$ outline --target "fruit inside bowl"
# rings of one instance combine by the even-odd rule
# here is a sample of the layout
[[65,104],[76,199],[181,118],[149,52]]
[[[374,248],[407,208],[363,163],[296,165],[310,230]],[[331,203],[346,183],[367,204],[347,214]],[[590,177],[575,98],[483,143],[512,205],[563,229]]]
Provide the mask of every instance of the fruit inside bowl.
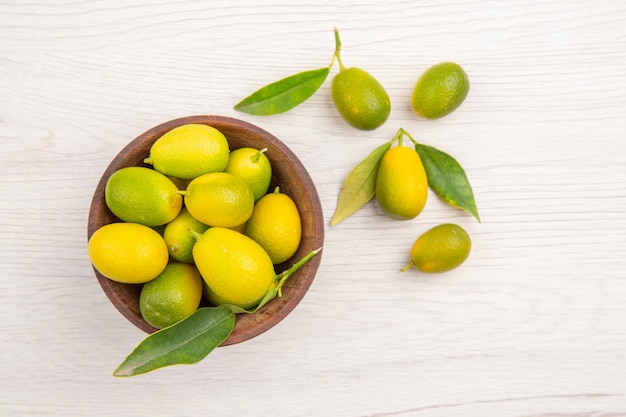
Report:
[[[312,252],[321,248],[324,240],[323,214],[319,197],[312,179],[299,159],[284,143],[268,132],[247,122],[229,117],[200,115],[181,118],[166,122],[144,132],[123,148],[107,167],[95,190],[90,208],[88,226],[88,240],[107,225],[143,225],[139,231],[121,231],[118,246],[126,247],[145,235],[152,239],[165,236],[167,228],[180,235],[181,227],[194,242],[203,240],[202,245],[191,244],[196,253],[175,252],[171,245],[164,244],[169,253],[164,254],[158,243],[146,264],[157,269],[179,264],[197,266],[201,274],[202,294],[198,306],[241,303],[240,308],[251,308],[258,300],[256,295],[248,300],[240,300],[217,288],[224,285],[217,270],[233,271],[233,257],[213,258],[209,256],[222,241],[253,241],[264,248],[262,254],[266,276],[272,272],[278,275]],[[238,314],[234,328],[222,346],[242,342],[269,330],[288,315],[302,299],[312,283],[321,261],[321,255],[316,255],[298,268],[282,285],[280,295],[250,314]],[[155,285],[150,273],[140,278],[147,268],[141,268],[140,261],[123,263],[120,267],[129,276],[122,279],[100,265],[95,255],[92,260],[96,277],[109,300],[132,324],[149,334],[160,328],[158,319],[146,321],[140,308],[142,290],[149,284],[154,288],[165,284]],[[279,231],[281,226],[271,225],[273,221],[295,211],[299,217],[300,238],[287,253],[272,253],[272,238],[263,243],[263,223]],[[162,156],[173,153],[184,154],[186,149],[176,149],[192,132],[171,140],[172,132],[188,126],[210,127],[224,137],[224,141],[216,140],[187,154],[197,158],[190,163]],[[267,177],[254,186],[245,177],[249,170],[241,161],[248,161],[241,154],[257,150],[258,155],[247,155],[267,162],[267,168],[259,175]],[[116,191],[126,189],[124,183],[143,190],[154,188],[152,206],[160,209],[139,209],[130,194]],[[256,204],[277,198],[273,195],[288,196],[294,207],[275,206],[258,211],[256,221],[253,215]],[[168,268],[165,275],[184,275],[189,277],[188,293],[199,294],[198,286],[188,268]],[[234,188],[240,191],[232,192],[236,202],[229,206],[227,195]],[[263,292],[272,281],[265,277],[258,291]],[[148,171],[160,173],[161,177],[146,180]],[[296,226],[293,222],[281,232],[287,236]],[[250,292],[244,280],[231,285],[238,290],[243,286]],[[219,155],[204,166],[204,155]],[[129,168],[140,171],[142,176],[134,177]],[[99,247],[101,253],[109,254],[112,250]],[[216,203],[220,210],[205,210]],[[250,228],[250,233],[245,232],[249,218]],[[207,193],[203,189],[223,191]]]

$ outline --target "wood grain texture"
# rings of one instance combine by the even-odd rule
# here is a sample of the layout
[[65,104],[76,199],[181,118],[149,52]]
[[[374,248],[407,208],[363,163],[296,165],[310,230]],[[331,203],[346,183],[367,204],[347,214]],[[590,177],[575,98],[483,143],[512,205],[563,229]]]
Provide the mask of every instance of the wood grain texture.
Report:
[[[6,0],[0,3],[0,314],[4,324],[0,340],[0,416],[142,416],[239,415],[391,417],[492,416],[531,417],[626,417],[626,145],[626,5],[618,1],[429,1],[256,2],[241,0],[134,1]],[[298,307],[275,328],[247,342],[218,349],[198,365],[165,369],[133,379],[117,380],[110,373],[145,335],[121,316],[109,302],[96,281],[86,254],[87,218],[90,201],[102,172],[123,146],[147,128],[174,118],[197,114],[216,114],[242,118],[280,137],[304,163],[317,187],[326,220],[332,216],[341,184],[352,167],[402,126],[420,141],[451,153],[464,167],[473,186],[482,223],[432,197],[419,218],[405,223],[389,220],[373,202],[336,227],[327,227],[324,255],[316,280]],[[359,132],[343,123],[331,103],[329,84],[297,109],[273,117],[245,117],[231,107],[259,86],[299,71],[328,65],[334,48],[333,27],[341,29],[343,63],[368,70],[387,88],[393,104],[387,124],[372,132]],[[469,231],[474,250],[462,268],[437,277],[397,272],[407,261],[409,247],[421,232],[441,222],[457,222]],[[414,81],[429,65],[446,60],[457,61],[467,70],[472,87],[461,108],[440,121],[418,121],[409,104]]]

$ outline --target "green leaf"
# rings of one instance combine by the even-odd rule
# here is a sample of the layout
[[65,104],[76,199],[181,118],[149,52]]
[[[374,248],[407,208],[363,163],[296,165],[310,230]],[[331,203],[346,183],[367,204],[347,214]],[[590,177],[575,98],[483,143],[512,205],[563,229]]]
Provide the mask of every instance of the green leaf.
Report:
[[426,171],[429,186],[437,195],[450,204],[456,207],[463,209],[475,217],[480,223],[480,219],[471,186],[465,172],[461,166],[453,157],[446,153],[431,146],[415,143],[415,148],[419,155]]
[[346,219],[372,199],[375,194],[376,178],[382,157],[388,149],[389,150],[393,140],[378,147],[373,151],[351,171],[345,180],[338,198],[338,203],[334,214],[329,225],[335,225]]
[[235,314],[227,308],[219,307],[202,307],[183,320],[171,326],[158,331],[145,338],[112,374],[118,377],[126,377],[146,373],[164,367],[177,364],[194,364],[205,358],[211,351],[222,343],[231,333],[235,324]]
[[236,110],[254,115],[269,115],[281,113],[290,110],[303,102],[314,94],[324,82],[329,73],[330,67],[325,67],[317,69],[311,70],[295,74],[265,86],[261,88],[234,106]]

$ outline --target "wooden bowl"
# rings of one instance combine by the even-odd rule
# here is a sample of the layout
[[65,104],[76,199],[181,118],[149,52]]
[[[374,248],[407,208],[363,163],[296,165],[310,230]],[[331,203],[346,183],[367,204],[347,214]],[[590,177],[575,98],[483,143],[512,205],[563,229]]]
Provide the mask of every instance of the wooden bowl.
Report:
[[[278,184],[281,190],[292,198],[298,207],[302,221],[302,240],[299,248],[292,258],[280,265],[275,266],[278,273],[286,269],[309,252],[322,247],[324,239],[324,224],[321,204],[315,186],[306,169],[292,151],[276,137],[260,128],[249,123],[229,117],[199,115],[181,118],[166,122],[148,130],[130,142],[111,162],[100,179],[92,199],[88,221],[88,239],[100,226],[121,221],[111,213],[105,202],[104,191],[106,183],[111,174],[121,168],[129,166],[147,166],[142,162],[148,155],[152,144],[167,131],[184,124],[196,123],[209,125],[221,131],[227,137],[231,150],[243,147],[268,148],[266,154],[272,165],[272,180],[270,191]],[[274,299],[253,314],[238,314],[233,332],[222,345],[235,344],[252,338],[270,329],[286,317],[302,299],[312,283],[321,262],[321,251],[289,278],[283,287],[282,297]],[[108,298],[124,317],[140,329],[148,333],[157,331],[141,317],[138,301],[142,285],[124,284],[107,279],[94,268],[95,275]]]

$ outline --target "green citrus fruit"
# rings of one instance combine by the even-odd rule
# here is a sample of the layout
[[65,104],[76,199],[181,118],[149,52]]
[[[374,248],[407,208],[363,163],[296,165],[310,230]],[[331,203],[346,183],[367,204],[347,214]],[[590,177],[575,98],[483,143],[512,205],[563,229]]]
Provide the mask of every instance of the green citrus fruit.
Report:
[[465,99],[468,94],[470,86],[468,76],[461,66],[455,63],[449,62],[442,62],[431,67],[424,72],[419,78],[414,88],[412,96],[412,106],[415,112],[420,116],[427,119],[438,119],[450,113],[459,107]]
[[268,192],[268,190],[272,175],[272,171],[270,162],[265,153],[267,149],[258,150],[253,148],[246,147],[233,150],[230,154],[228,163],[224,171],[239,177],[245,181],[250,187],[254,195],[255,202]]
[[185,205],[192,216],[204,224],[211,226],[219,226],[228,228],[239,226],[246,222],[252,213],[254,202],[254,195],[246,182],[237,176],[223,172],[216,172],[203,175],[191,181],[187,189],[183,192]]
[[178,189],[171,180],[164,175],[152,169],[144,167],[126,167],[115,171],[109,178],[105,187],[105,201],[107,206],[115,216],[126,222],[137,223],[149,226],[159,226],[169,222],[177,216],[182,206],[183,199],[178,193]]
[[438,226],[434,227],[423,234],[416,240],[410,252],[411,261],[405,268],[415,267],[420,271],[430,273],[439,273],[449,271],[458,267],[467,259],[471,250],[471,240],[467,232],[461,227],[455,224],[443,224]]
[[192,264],[193,260],[192,250],[196,240],[191,231],[201,234],[208,229],[208,226],[194,218],[189,212],[186,207],[183,207],[178,216],[166,225],[163,234],[163,238],[167,245],[170,257],[177,261]]
[[88,253],[91,261],[96,270],[109,279],[119,282],[133,284],[142,283],[152,280],[162,272],[168,262],[168,252],[163,238],[155,231],[149,227],[134,223],[112,223],[101,227],[94,232],[88,242]]
[[301,218],[295,203],[288,195],[281,193],[277,187],[275,192],[264,195],[255,205],[250,219],[246,223],[245,234],[258,243],[268,254],[275,265],[286,261],[295,253],[299,246],[301,238]]
[[207,173],[223,171],[228,162],[229,152],[229,145],[225,136],[218,130],[210,126],[202,124],[187,124],[176,127],[163,135],[151,146],[150,155],[144,162],[153,165],[154,169],[166,175],[182,179],[192,179]]
[[275,273],[271,259],[261,246],[248,237],[236,231],[220,227],[212,227],[202,234],[198,239],[193,249],[193,254],[196,265],[208,288],[208,299],[213,305],[231,304],[244,309],[253,308],[259,303],[274,281]]
[[331,91],[334,103],[341,116],[353,127],[363,130],[373,130],[380,126],[388,119],[391,109],[389,96],[381,84],[369,73],[359,68],[354,67],[343,69],[332,79]]
[[414,149],[402,146],[398,146],[388,150],[383,156],[377,173],[375,194],[378,203],[385,214],[392,218],[404,220],[415,218],[423,209],[426,203],[428,195],[428,183],[426,174],[420,158]]
[[165,328],[185,318],[197,310],[201,300],[203,291],[202,286],[202,279],[196,267],[185,263],[172,262],[167,265],[163,272],[154,279],[144,284],[141,291],[139,301],[140,313],[146,322],[157,329]]

